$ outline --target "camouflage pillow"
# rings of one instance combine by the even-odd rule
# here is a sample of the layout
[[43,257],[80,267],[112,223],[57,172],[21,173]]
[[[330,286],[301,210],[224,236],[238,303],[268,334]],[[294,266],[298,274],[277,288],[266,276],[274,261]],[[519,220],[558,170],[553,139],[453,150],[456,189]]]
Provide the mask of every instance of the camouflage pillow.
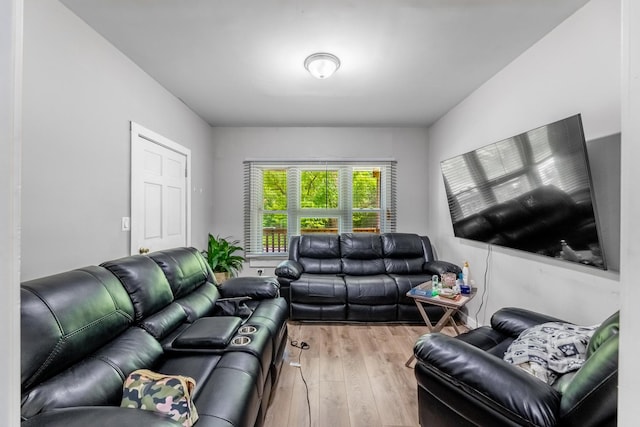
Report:
[[124,382],[121,407],[142,409],[162,413],[179,422],[185,427],[191,427],[198,419],[198,415],[192,399],[192,393],[196,386],[194,378],[176,375],[166,375],[143,369],[132,372]]

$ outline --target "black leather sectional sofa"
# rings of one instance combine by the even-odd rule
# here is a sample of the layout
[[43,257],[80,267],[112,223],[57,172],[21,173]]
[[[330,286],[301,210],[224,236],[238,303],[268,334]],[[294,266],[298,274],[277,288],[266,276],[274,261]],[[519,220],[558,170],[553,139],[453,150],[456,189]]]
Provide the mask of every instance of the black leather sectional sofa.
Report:
[[278,282],[273,278],[236,278],[218,287],[214,284],[211,272],[200,253],[194,248],[179,248],[154,253],[147,256],[132,256],[23,283],[21,289],[21,344],[22,426],[149,426],[180,425],[153,412],[119,407],[124,379],[133,370],[144,368],[168,374],[193,376],[197,383],[194,398],[199,417],[198,427],[252,427],[262,425],[268,404],[281,367],[287,339],[287,303],[279,294]]
[[548,322],[558,322],[557,318],[518,308],[502,308],[491,317],[491,325],[478,328],[454,338],[437,333],[422,336],[414,346],[416,361],[415,374],[418,384],[419,424],[424,427],[474,426],[613,427],[617,425],[619,313],[614,314],[602,322],[589,341],[585,362],[579,370],[563,374],[551,386],[501,358],[509,346],[526,329]]
[[[292,236],[289,248],[289,259],[280,263],[275,272],[281,287],[281,293],[290,302],[290,318],[296,320],[345,321],[385,321],[418,322],[422,321],[414,301],[405,295],[411,288],[431,279],[432,275],[450,271],[457,274],[461,271],[458,266],[448,262],[435,260],[432,246],[428,237],[405,233],[370,234],[366,233],[345,233],[341,234],[320,234]],[[430,318],[436,321],[442,314],[441,307],[427,307]]]

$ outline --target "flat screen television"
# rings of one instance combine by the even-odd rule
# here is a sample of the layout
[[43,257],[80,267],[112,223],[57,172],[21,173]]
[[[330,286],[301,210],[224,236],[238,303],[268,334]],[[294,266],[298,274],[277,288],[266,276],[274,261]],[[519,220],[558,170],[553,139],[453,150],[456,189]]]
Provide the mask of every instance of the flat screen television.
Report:
[[602,247],[586,146],[581,118],[578,114],[443,161],[441,166],[455,237],[488,243],[605,269],[606,265]]

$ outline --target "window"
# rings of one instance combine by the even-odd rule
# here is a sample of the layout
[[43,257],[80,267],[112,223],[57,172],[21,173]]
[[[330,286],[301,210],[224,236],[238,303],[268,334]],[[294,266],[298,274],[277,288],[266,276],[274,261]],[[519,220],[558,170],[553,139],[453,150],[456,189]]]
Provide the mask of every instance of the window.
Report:
[[274,255],[286,255],[290,235],[325,233],[361,232],[377,233],[395,231],[396,204],[395,197],[395,161],[341,162],[337,161],[281,162],[245,161],[245,245],[247,256]]

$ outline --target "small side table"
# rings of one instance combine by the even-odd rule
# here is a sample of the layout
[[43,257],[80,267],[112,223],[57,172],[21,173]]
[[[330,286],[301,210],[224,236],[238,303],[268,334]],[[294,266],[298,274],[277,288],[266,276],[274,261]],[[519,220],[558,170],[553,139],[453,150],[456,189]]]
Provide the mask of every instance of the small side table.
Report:
[[[459,299],[454,299],[443,297],[422,295],[409,291],[406,295],[413,299],[430,333],[435,332],[440,332],[448,321],[459,336],[460,332],[452,316],[463,307],[472,299],[476,296],[477,289],[472,287],[471,294],[461,295]],[[445,310],[444,314],[438,322],[433,326],[424,308],[424,304],[429,304],[439,306]],[[417,286],[414,289],[425,291],[430,295],[432,287],[432,282],[428,281]],[[416,357],[412,354],[405,364],[406,367],[410,367],[411,363]]]

